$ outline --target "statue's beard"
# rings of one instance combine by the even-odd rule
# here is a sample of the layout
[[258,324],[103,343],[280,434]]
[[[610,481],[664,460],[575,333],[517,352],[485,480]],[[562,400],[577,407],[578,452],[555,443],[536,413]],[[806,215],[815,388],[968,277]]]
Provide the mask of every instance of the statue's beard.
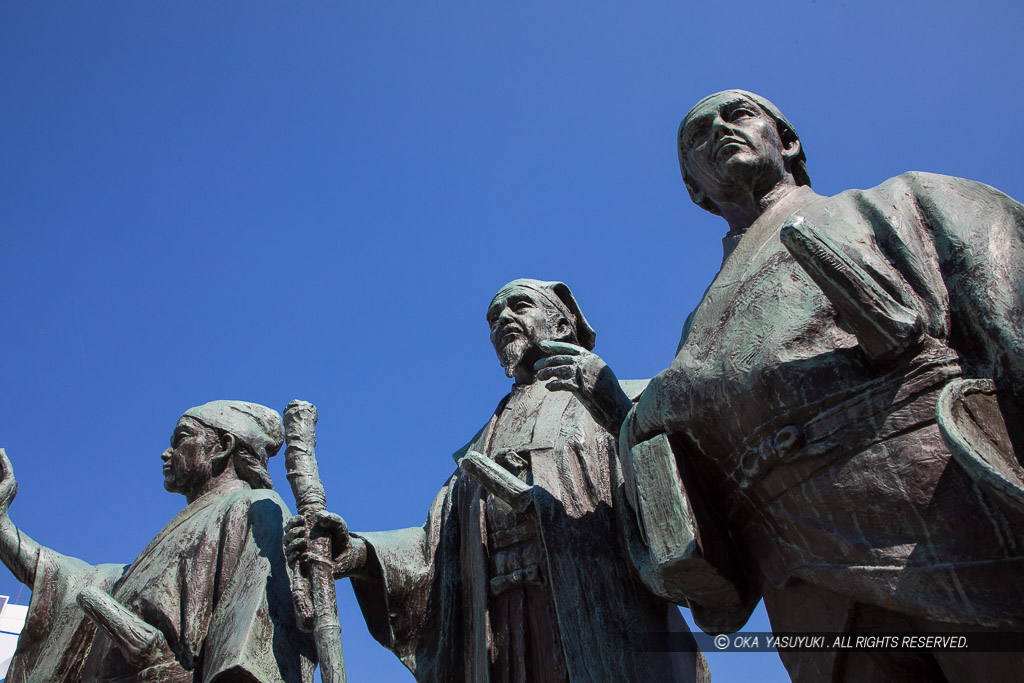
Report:
[[513,339],[503,346],[499,354],[500,361],[505,370],[506,375],[510,378],[514,377],[516,370],[522,362],[525,355],[531,344],[529,339],[524,336],[516,335]]

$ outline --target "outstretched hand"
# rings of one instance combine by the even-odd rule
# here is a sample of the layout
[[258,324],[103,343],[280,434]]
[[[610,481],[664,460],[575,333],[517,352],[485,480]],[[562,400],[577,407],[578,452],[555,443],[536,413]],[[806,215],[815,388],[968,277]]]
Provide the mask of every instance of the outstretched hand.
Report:
[[631,402],[622,389],[612,370],[601,357],[575,344],[552,341],[541,341],[538,345],[545,356],[533,364],[537,379],[543,381],[548,380],[546,387],[551,390],[572,391],[588,409],[596,420],[617,436],[622,422],[631,406]]
[[[333,565],[333,572],[336,578],[357,575],[364,569],[366,554],[365,542],[361,539],[350,535],[346,521],[336,514],[321,510],[317,515],[311,530],[307,528],[306,519],[302,516],[294,516],[286,523],[284,541],[286,557],[290,567],[303,569],[312,562],[325,562]],[[330,540],[330,557],[322,556],[316,551],[316,544],[310,543],[310,537],[327,536]]]
[[13,469],[4,449],[0,448],[0,517],[6,517],[10,506],[16,496],[18,487],[17,482],[14,476]]

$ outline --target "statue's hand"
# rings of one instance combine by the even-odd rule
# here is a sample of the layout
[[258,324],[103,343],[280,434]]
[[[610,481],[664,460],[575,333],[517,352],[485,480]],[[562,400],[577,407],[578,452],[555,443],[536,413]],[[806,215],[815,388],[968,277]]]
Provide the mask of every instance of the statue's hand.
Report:
[[141,670],[131,679],[139,683],[181,683],[194,680],[195,673],[186,669],[171,655],[168,659]]
[[579,346],[563,342],[541,341],[538,346],[546,356],[535,363],[534,368],[538,381],[550,380],[545,386],[551,390],[564,390],[573,392],[588,409],[596,420],[616,435],[632,403],[622,389],[612,370],[603,359]]
[[0,517],[6,517],[11,503],[14,499],[17,493],[17,482],[14,476],[13,469],[4,449],[0,448]]
[[[312,562],[317,561],[331,563],[336,578],[360,575],[365,566],[367,553],[365,541],[350,535],[347,524],[343,518],[333,513],[322,511],[317,514],[312,530],[307,528],[306,519],[301,516],[294,516],[286,523],[284,541],[286,558],[293,571],[297,568],[302,570]],[[331,557],[315,556],[315,544],[309,543],[310,535],[314,537],[320,535],[330,537]]]

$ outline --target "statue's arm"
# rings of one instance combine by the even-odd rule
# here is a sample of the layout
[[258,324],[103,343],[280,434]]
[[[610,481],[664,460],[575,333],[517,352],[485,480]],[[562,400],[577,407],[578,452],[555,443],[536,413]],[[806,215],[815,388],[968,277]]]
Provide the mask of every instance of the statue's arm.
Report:
[[926,174],[908,174],[913,182],[919,210],[930,230],[941,266],[942,277],[949,293],[954,343],[961,354],[980,366],[972,369],[979,374],[989,375],[1012,386],[1018,397],[1024,396],[1024,333],[1020,322],[1024,319],[1024,206],[994,188],[970,181]]
[[0,559],[20,582],[31,587],[34,583],[40,548],[39,544],[15,526],[9,516],[9,507],[17,492],[17,484],[11,464],[4,450],[0,448]]
[[663,433],[683,432],[692,418],[689,391],[689,377],[680,357],[687,353],[682,351],[673,364],[652,378],[633,406],[623,422],[620,437],[629,447]]

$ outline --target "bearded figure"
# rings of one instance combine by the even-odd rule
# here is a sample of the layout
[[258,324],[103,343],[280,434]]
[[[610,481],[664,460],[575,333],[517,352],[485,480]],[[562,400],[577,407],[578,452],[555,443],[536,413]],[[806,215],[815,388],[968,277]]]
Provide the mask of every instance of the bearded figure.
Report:
[[[601,359],[590,352],[596,339],[568,288],[563,283],[521,279],[502,287],[486,311],[491,343],[513,384],[482,430],[453,456],[459,467],[439,492],[422,526],[395,531],[349,534],[341,518],[325,514],[318,523],[332,531],[334,558],[311,558],[302,518],[295,518],[287,535],[289,558],[296,563],[330,560],[337,577],[350,577],[371,634],[400,658],[419,681],[707,681],[706,665],[676,606],[644,589],[627,560],[621,521],[621,478],[616,465],[614,435],[631,404],[627,394]],[[676,635],[677,652],[651,651],[650,634]]]

